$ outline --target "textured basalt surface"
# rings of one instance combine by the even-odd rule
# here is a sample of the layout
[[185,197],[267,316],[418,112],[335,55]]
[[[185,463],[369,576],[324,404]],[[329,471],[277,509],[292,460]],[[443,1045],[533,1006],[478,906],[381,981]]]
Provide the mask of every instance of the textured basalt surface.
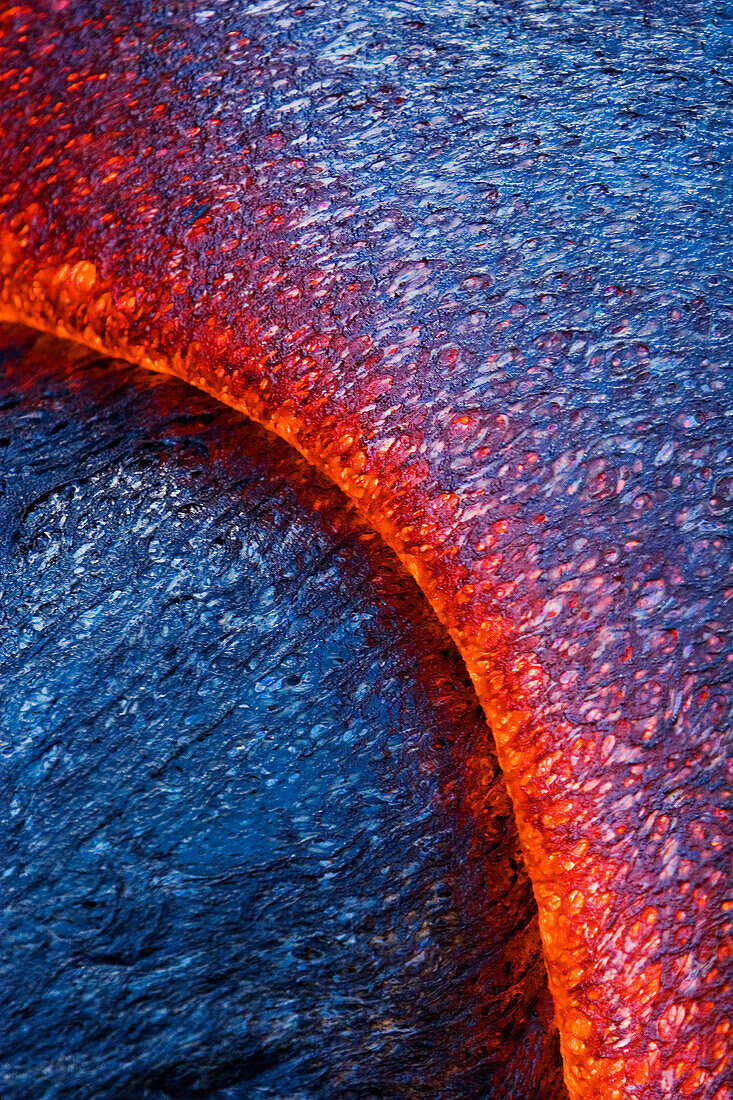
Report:
[[[0,961],[0,1094],[4,1100],[170,1100],[264,1098],[515,1097],[555,1100],[561,1088],[560,1060],[531,889],[518,849],[514,819],[481,711],[456,650],[393,554],[357,520],[345,499],[281,442],[190,388],[18,328],[0,332],[1,549],[0,706],[3,713],[1,843],[3,949]],[[488,784],[475,762],[477,755],[492,768]]]
[[337,481],[408,566],[459,646],[493,729],[536,896],[550,984],[558,1014],[567,1085],[573,1097],[730,1097],[731,962],[732,546],[730,158],[731,120],[730,11],[714,3],[440,3],[177,3],[69,4],[59,1],[7,7],[3,19],[0,225],[3,316],[30,322],[153,367],[177,373],[270,425]]

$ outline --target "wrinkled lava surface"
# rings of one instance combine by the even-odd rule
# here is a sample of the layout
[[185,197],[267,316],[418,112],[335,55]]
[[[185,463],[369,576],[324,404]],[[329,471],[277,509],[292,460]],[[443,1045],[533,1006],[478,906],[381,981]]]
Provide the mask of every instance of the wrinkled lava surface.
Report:
[[395,557],[354,515],[353,507],[280,440],[187,386],[18,328],[0,330],[0,508],[2,779],[0,826],[3,925],[0,967],[0,1093],[4,1100],[321,1098],[522,1097],[553,1100],[561,1094],[560,1061],[530,884],[519,853],[513,816],[482,713],[456,649]]
[[537,902],[550,988],[557,1008],[566,1080],[574,1098],[659,1100],[671,1094],[729,1100],[733,1017],[730,817],[733,722],[731,359],[731,11],[721,2],[504,3],[288,2],[66,4],[37,1],[6,8],[0,50],[0,296],[3,314],[182,376],[273,427],[341,485],[408,567],[459,646],[493,730]]

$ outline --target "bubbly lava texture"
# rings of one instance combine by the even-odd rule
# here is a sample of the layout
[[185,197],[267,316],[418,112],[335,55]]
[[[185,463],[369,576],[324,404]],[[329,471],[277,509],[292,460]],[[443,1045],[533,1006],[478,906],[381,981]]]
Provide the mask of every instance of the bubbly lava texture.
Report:
[[357,3],[75,3],[41,0],[4,9],[1,40],[0,263],[2,313],[148,366],[177,374],[273,428],[340,485],[406,564],[458,644],[494,733],[536,898],[568,1089],[572,1098],[731,1098],[733,662],[732,258],[730,245],[731,19],[715,3],[640,2],[546,5],[527,0],[417,5],[386,0]]

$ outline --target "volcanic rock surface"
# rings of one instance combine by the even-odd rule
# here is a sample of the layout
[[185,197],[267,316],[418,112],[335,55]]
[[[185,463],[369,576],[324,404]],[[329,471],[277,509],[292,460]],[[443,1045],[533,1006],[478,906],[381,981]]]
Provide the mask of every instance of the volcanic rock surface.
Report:
[[4,318],[24,321],[153,368],[174,372],[272,427],[338,483],[406,564],[459,646],[494,734],[536,899],[568,1086],[573,1098],[730,1098],[732,1002],[731,875],[733,456],[731,449],[731,11],[718,2],[539,3],[535,0],[433,3],[313,1],[71,3],[39,0],[4,8],[1,45],[0,298]]

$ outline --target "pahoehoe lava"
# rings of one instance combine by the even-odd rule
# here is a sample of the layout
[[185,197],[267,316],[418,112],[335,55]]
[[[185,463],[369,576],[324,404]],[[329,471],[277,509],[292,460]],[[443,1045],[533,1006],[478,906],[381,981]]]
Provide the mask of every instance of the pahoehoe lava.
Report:
[[453,645],[392,553],[358,520],[348,502],[280,441],[186,386],[23,329],[0,328],[0,444],[3,456],[0,518],[3,619],[0,628],[3,800],[0,821],[4,948],[0,962],[0,1094],[4,1100],[213,1100],[509,1097],[555,1100],[561,1087],[560,1060],[531,887],[521,859],[511,809],[478,702]]
[[731,450],[731,11],[718,2],[539,3],[535,0],[421,5],[385,0],[364,3],[126,2],[115,6],[36,1],[3,8],[0,179],[0,298],[2,314],[184,378],[273,428],[339,484],[406,565],[459,646],[494,734],[538,908],[547,973],[559,1024],[565,1080],[573,1098],[730,1098],[731,964],[732,561],[733,457]]

